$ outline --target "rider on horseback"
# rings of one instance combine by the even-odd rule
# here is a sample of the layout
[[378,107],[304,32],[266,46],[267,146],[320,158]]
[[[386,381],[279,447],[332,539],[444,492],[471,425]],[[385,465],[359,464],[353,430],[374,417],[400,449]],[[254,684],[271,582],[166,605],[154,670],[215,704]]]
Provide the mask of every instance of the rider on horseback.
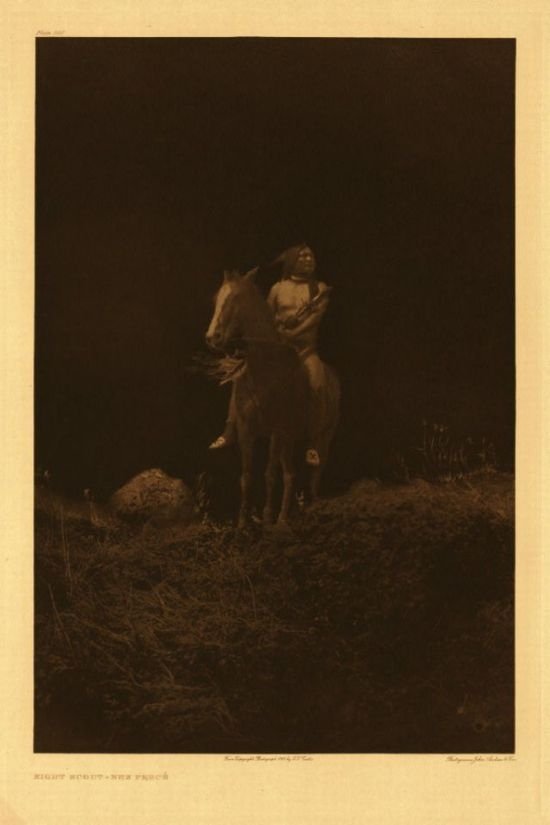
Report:
[[[272,286],[267,302],[273,311],[280,337],[296,349],[306,369],[309,381],[310,397],[307,434],[309,442],[305,462],[311,466],[319,466],[320,462],[317,441],[322,419],[323,389],[325,385],[325,371],[323,363],[317,353],[317,341],[319,325],[328,305],[329,286],[314,277],[316,262],[311,248],[304,243],[285,250],[275,263],[282,263],[282,278]],[[234,443],[236,435],[235,418],[233,407],[234,400],[232,395],[225,430],[209,447],[213,450],[222,448]]]

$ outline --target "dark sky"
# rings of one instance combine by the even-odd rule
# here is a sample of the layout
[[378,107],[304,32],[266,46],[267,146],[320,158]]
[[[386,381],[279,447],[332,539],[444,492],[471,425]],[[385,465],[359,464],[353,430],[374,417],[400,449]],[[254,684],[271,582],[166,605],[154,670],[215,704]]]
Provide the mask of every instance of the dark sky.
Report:
[[[342,421],[327,475],[328,487],[376,473],[385,451],[417,442],[421,418],[449,424],[457,436],[485,434],[494,440],[504,463],[513,455],[514,397],[514,95],[515,43],[510,40],[272,39],[64,39],[37,40],[36,223],[36,462],[48,467],[67,490],[91,486],[106,493],[140,469],[158,465],[189,480],[204,466],[205,448],[224,422],[227,393],[188,371],[193,354],[200,349],[222,268],[267,262],[288,245],[305,237],[317,253],[320,275],[334,286],[332,307],[324,322],[321,353],[340,373],[344,391]],[[270,277],[266,269],[260,280],[267,290]]]

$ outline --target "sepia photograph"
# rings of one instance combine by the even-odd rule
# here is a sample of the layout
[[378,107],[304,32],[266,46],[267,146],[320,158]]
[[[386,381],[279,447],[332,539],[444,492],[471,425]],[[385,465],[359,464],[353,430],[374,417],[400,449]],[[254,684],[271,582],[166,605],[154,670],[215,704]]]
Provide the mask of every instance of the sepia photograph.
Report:
[[509,38],[262,37],[36,37],[35,123],[34,588],[34,754],[513,754],[515,750],[515,126],[516,40]]

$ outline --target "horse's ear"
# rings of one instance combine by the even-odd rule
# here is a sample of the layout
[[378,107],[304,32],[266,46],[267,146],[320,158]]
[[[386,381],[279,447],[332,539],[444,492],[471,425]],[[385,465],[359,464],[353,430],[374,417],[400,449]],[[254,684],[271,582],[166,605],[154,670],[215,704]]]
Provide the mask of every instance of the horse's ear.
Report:
[[258,271],[259,267],[257,266],[245,273],[244,278],[248,280],[253,280],[255,277]]
[[229,282],[235,280],[239,277],[239,273],[235,270],[224,270],[224,282]]

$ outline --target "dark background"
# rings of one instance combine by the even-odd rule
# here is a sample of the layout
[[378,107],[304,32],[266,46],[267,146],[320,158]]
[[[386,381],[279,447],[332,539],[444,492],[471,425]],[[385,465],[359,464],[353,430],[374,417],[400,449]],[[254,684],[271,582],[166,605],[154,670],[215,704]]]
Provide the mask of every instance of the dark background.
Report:
[[[201,350],[222,268],[266,263],[289,244],[305,238],[317,253],[320,276],[334,286],[332,306],[324,321],[321,354],[336,367],[344,386],[342,419],[325,479],[327,491],[380,472],[389,452],[419,443],[422,419],[448,424],[457,437],[486,435],[495,443],[500,464],[512,466],[514,441],[514,92],[515,44],[513,40],[215,39],[38,39],[37,45],[36,219],[36,459],[66,491],[79,492],[88,485],[104,496],[139,470],[158,465],[190,482],[207,462],[206,446],[221,431],[228,394],[189,370],[194,352]],[[274,274],[264,269],[259,283],[267,291]]]

